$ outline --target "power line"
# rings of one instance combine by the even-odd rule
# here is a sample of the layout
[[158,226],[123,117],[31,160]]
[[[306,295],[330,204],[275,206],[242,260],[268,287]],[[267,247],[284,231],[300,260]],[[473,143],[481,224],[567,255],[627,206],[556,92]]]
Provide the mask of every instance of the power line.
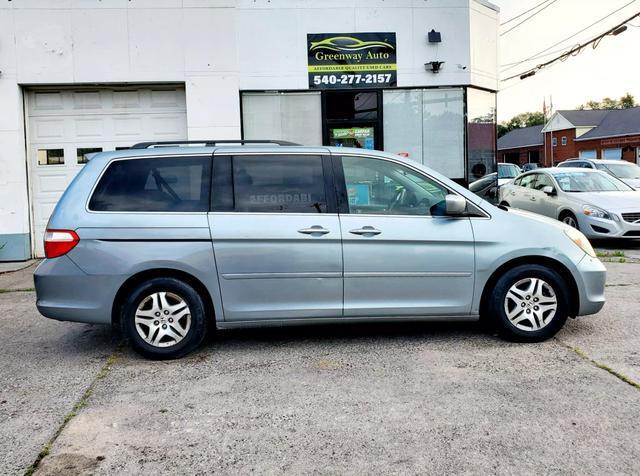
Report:
[[505,81],[519,77],[522,79],[532,76],[538,71],[560,60],[563,61],[571,56],[575,56],[581,52],[583,48],[589,45],[592,45],[593,49],[597,48],[604,37],[610,35],[616,36],[626,30],[627,28],[625,24],[640,16],[640,11],[605,32],[597,36],[582,44],[577,45],[564,53],[544,63],[538,65],[530,69],[501,80]]
[[[583,32],[615,14],[630,5],[636,2],[638,0],[632,0],[626,4],[578,31],[571,35],[553,44],[548,47],[521,61],[509,64],[513,65],[506,68],[501,72],[505,72],[514,68],[519,65],[531,60],[548,55],[541,55],[544,53],[566,41],[571,39]],[[562,48],[563,50],[566,46]]]
[[533,10],[534,10],[541,6],[550,1],[551,0],[544,0],[533,7],[506,21],[500,24],[500,26],[503,26],[517,19]]
[[500,33],[500,36],[503,36],[515,29],[519,26],[528,21],[558,1],[559,0],[552,0],[540,9],[512,27],[508,30],[504,32]]
[[[562,52],[566,51],[566,46],[562,48],[561,48],[542,54],[540,54],[531,58],[532,59],[536,59],[553,55]],[[507,63],[503,65],[502,66],[501,72],[508,71],[506,70],[513,69],[510,66],[518,65],[523,63],[527,61],[525,60],[520,60],[522,61],[517,61],[509,63]]]

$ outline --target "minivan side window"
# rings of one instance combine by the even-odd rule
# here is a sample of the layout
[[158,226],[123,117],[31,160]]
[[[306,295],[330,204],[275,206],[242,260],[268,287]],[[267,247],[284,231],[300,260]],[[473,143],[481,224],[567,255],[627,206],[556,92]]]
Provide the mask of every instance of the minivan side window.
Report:
[[209,205],[209,191],[211,156],[204,157],[172,157],[117,160],[109,164],[97,185],[89,203],[90,211],[127,212],[207,212]]
[[282,156],[278,155],[232,156],[232,164],[234,211],[241,212],[262,213],[267,212],[290,213],[327,213],[327,201],[321,156],[305,155]]
[[440,216],[445,215],[445,198],[448,193],[446,188],[425,176],[417,173],[402,165],[392,162],[378,159],[343,156],[342,161],[347,194],[349,214],[413,215],[432,216]]

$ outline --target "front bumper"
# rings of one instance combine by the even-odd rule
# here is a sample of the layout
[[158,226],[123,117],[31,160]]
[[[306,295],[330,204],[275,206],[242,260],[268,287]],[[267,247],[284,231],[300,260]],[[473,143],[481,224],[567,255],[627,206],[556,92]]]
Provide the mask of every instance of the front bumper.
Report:
[[611,220],[582,215],[578,219],[580,230],[589,238],[597,239],[616,238],[640,239],[640,223],[633,223],[625,221],[621,216],[617,216],[618,220]]
[[579,288],[579,305],[578,316],[594,314],[600,311],[605,303],[605,298],[604,294],[606,279],[606,268],[599,259],[589,256],[585,254],[584,258],[578,263],[576,280]]

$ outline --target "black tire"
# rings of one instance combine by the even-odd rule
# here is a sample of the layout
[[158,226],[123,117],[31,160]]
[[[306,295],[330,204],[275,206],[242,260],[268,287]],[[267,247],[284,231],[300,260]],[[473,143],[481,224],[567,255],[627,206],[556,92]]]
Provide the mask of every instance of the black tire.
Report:
[[[487,296],[487,319],[495,330],[505,339],[516,342],[541,342],[554,336],[564,325],[568,317],[569,289],[564,279],[554,270],[545,266],[528,264],[514,267],[503,274],[497,281],[491,294]],[[540,311],[533,312],[534,301],[524,300],[528,296],[523,296],[524,307],[540,328],[523,329],[517,327],[509,318],[505,309],[505,303],[509,290],[517,283],[533,278],[543,280],[552,290],[557,300],[555,314],[551,317],[551,312],[546,311],[540,319]],[[531,327],[530,317],[525,317],[527,319],[518,325]],[[512,299],[507,305],[514,309],[518,306]],[[548,320],[543,327],[541,323],[545,315]],[[546,294],[550,288],[544,287]]]
[[[558,219],[560,221],[578,230],[579,230],[579,225],[576,216],[571,212],[566,211],[561,213]],[[568,223],[564,221],[568,218],[569,218],[571,219],[573,223]]]
[[[134,350],[145,357],[156,360],[175,359],[182,357],[199,347],[207,334],[209,320],[203,300],[199,293],[189,285],[179,279],[158,277],[151,279],[140,284],[133,289],[122,306],[121,323],[123,331],[128,338]],[[188,307],[188,313],[181,317],[183,324],[190,315],[190,323],[182,339],[173,344],[169,342],[176,339],[162,337],[164,341],[158,345],[168,345],[164,347],[160,347],[146,341],[140,334],[136,326],[135,319],[138,308],[143,301],[151,299],[152,295],[164,292],[170,296],[180,298]],[[165,326],[175,332],[175,324],[158,320],[161,326]],[[151,323],[148,328],[142,325],[143,333],[146,328],[151,332]],[[159,335],[160,330],[155,326],[157,330],[155,336]],[[162,315],[159,319],[166,317]]]

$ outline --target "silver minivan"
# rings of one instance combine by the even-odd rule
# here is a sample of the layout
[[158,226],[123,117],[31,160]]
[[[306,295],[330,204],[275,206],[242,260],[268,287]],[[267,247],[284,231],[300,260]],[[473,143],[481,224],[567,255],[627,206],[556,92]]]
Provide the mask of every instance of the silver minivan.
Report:
[[582,233],[561,223],[523,212],[496,207],[429,168],[391,154],[359,149],[296,146],[281,142],[215,141],[193,144],[143,143],[126,150],[96,154],[83,168],[60,199],[50,219],[44,239],[46,258],[35,271],[38,310],[46,317],[77,322],[120,325],[137,351],[150,358],[177,358],[199,347],[208,330],[240,327],[371,321],[443,320],[456,321],[485,320],[507,339],[527,342],[540,341],[555,335],[569,317],[597,313],[604,304],[605,269]]

